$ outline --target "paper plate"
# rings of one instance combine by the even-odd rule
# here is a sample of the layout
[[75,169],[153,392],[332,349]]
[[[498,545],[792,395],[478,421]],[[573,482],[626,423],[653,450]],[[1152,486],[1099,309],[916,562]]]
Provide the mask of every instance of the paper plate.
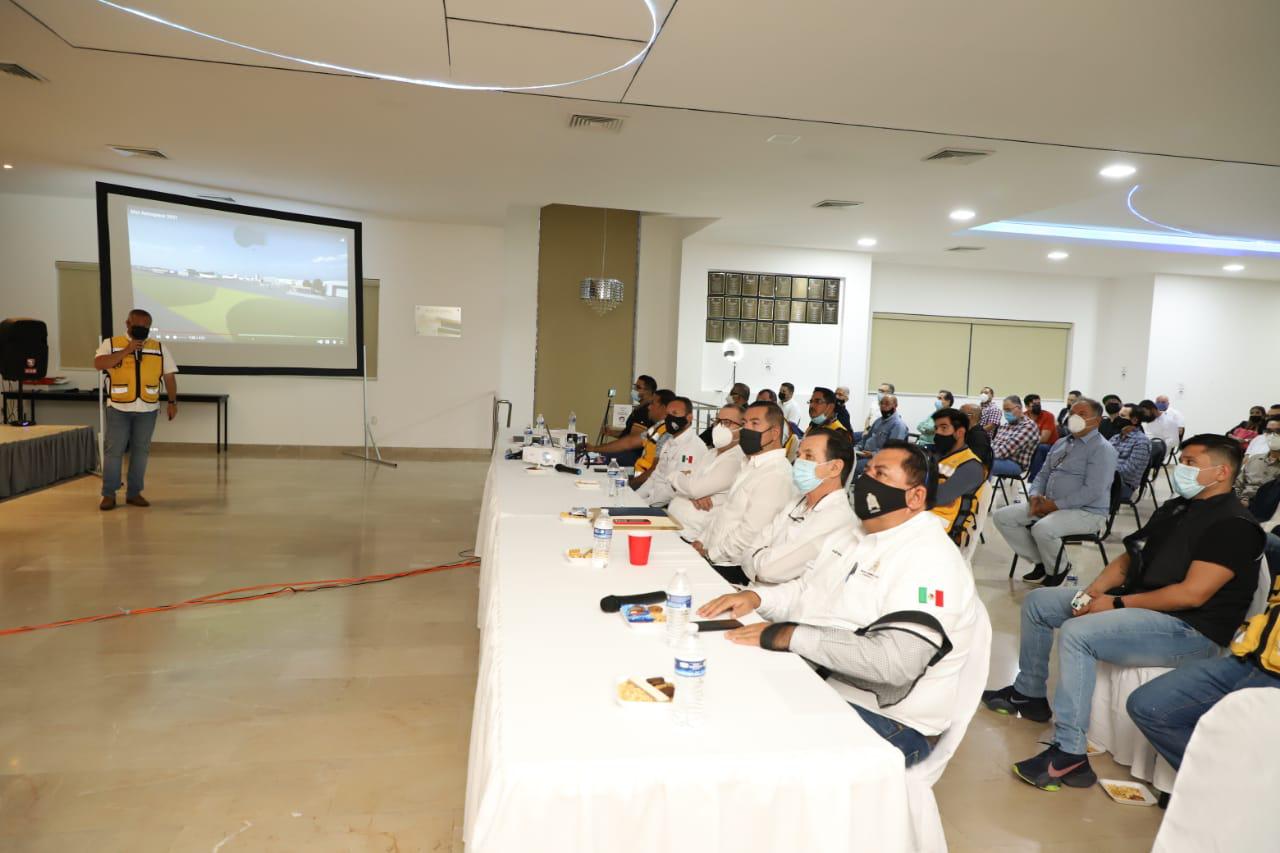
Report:
[[1099,779],[1098,784],[1115,802],[1127,805],[1152,806],[1157,804],[1158,800],[1144,784],[1130,780]]

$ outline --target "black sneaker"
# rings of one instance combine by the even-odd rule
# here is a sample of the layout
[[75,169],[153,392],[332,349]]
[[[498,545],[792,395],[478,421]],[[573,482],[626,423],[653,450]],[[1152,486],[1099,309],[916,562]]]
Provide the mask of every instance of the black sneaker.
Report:
[[1060,587],[1070,573],[1070,568],[1061,571],[1055,574],[1047,575],[1042,582],[1044,587]]
[[1023,718],[1042,723],[1051,719],[1052,712],[1047,699],[1023,696],[1016,691],[1012,685],[998,690],[983,691],[982,702],[989,709],[997,713],[1016,716],[1020,714]]
[[1026,582],[1035,584],[1042,583],[1046,575],[1045,565],[1041,563],[1037,563],[1034,567],[1032,571],[1022,576],[1022,580]]
[[1062,785],[1078,788],[1087,788],[1097,783],[1097,775],[1091,768],[1087,755],[1074,755],[1063,752],[1055,742],[1044,751],[1036,756],[1012,765],[1014,775],[1041,790],[1050,791],[1059,791]]

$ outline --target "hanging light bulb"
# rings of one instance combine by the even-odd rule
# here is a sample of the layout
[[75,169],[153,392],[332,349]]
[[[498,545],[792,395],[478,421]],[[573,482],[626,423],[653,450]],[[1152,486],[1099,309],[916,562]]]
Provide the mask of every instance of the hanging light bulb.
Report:
[[606,277],[604,272],[607,249],[607,226],[608,208],[604,212],[604,225],[602,245],[601,271],[599,277],[590,277],[582,279],[579,285],[579,299],[588,304],[598,315],[602,316],[620,305],[623,301],[624,289],[623,282],[617,279]]

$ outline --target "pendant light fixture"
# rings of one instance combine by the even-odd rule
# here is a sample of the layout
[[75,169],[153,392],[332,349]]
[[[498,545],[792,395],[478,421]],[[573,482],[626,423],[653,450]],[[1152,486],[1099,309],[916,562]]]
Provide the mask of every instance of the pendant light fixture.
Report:
[[580,300],[588,304],[598,315],[602,316],[620,305],[623,299],[624,285],[620,280],[606,277],[604,272],[607,252],[607,232],[608,208],[603,211],[604,222],[600,276],[581,279],[579,287]]

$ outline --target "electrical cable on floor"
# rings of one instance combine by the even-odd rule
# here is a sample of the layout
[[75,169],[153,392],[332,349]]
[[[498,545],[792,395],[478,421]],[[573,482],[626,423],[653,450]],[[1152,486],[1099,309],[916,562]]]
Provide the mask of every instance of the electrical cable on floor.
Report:
[[[134,609],[121,609],[113,613],[63,620],[44,624],[23,626],[0,630],[0,637],[47,629],[99,622],[129,616],[157,613],[204,605],[221,605],[266,599],[289,593],[301,593],[379,583],[402,578],[459,568],[476,567],[480,563],[474,557],[457,562],[392,573],[371,575],[363,577],[281,583],[269,583],[235,588],[189,599],[177,603]],[[245,595],[239,593],[254,593]]]

